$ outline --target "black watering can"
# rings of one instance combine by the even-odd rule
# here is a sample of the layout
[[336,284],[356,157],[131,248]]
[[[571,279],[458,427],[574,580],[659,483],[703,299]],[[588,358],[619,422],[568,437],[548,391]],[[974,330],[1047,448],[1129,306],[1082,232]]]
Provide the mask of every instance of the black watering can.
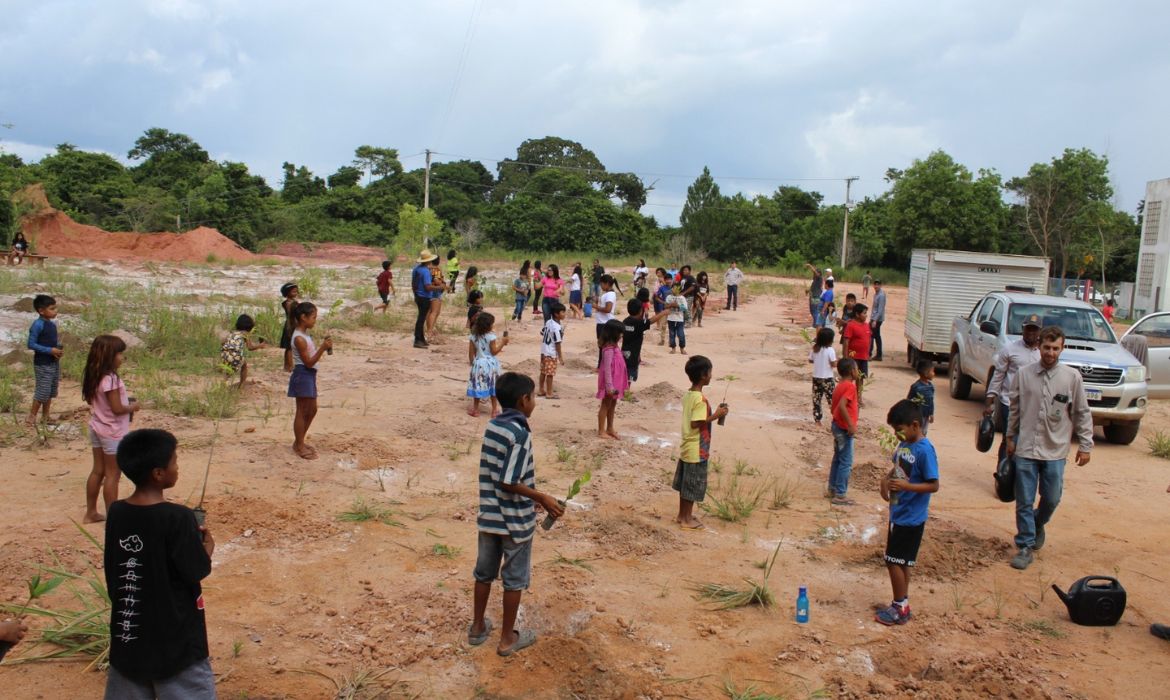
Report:
[[1113,626],[1120,620],[1126,606],[1126,592],[1116,578],[1103,576],[1087,576],[1076,581],[1066,593],[1053,583],[1052,588],[1068,608],[1070,619],[1077,624],[1089,626]]

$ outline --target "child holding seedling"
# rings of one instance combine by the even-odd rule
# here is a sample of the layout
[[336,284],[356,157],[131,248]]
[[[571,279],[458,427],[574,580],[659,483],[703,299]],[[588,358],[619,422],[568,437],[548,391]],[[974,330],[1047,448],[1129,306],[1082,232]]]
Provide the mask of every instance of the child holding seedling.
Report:
[[240,377],[238,387],[242,388],[247,379],[248,365],[244,356],[244,350],[253,351],[268,347],[267,343],[262,339],[257,343],[252,342],[249,335],[255,326],[254,318],[246,314],[242,314],[236,319],[235,330],[231,332],[221,347],[221,366],[229,377],[239,371]]
[[493,625],[485,616],[493,581],[499,576],[503,585],[503,616],[497,655],[509,656],[535,643],[537,637],[533,631],[514,629],[522,593],[529,587],[537,505],[556,519],[564,515],[564,509],[553,496],[536,490],[532,441],[528,420],[536,408],[533,380],[525,375],[508,371],[500,376],[496,384],[496,394],[504,411],[490,421],[485,431],[480,461],[479,476],[478,549],[475,570],[473,621],[468,629],[468,644],[475,646],[482,644],[490,637]]
[[316,324],[318,312],[317,307],[309,302],[300,302],[292,314],[297,326],[292,335],[292,347],[294,366],[290,379],[287,395],[297,401],[293,426],[294,436],[293,451],[301,458],[310,460],[318,458],[317,450],[305,443],[306,436],[317,412],[317,365],[322,356],[332,348],[332,340],[327,334],[319,348],[308,333]]
[[282,297],[281,305],[285,315],[285,323],[281,334],[280,346],[284,351],[284,370],[290,373],[294,367],[291,338],[296,326],[293,316],[293,312],[299,302],[299,288],[296,283],[290,282],[281,286],[280,290]]
[[491,405],[491,417],[495,418],[498,414],[496,385],[500,370],[499,354],[509,342],[506,331],[502,339],[498,339],[493,330],[495,317],[487,311],[478,314],[469,336],[468,357],[470,368],[467,395],[471,400],[467,413],[473,417],[478,417],[478,405],[481,400],[490,399]]
[[826,496],[830,497],[832,505],[845,506],[855,505],[855,502],[847,497],[848,485],[852,470],[854,439],[858,423],[859,405],[856,381],[856,364],[851,358],[844,358],[839,361],[837,366],[840,379],[834,390],[831,403],[832,423],[831,427],[834,440],[834,446]]
[[537,396],[553,399],[559,399],[553,388],[553,379],[556,373],[558,363],[563,365],[564,361],[562,349],[563,333],[563,322],[566,311],[564,305],[558,302],[554,302],[548,306],[550,313],[543,327],[542,334],[540,369],[540,382],[538,388]]
[[179,476],[176,438],[165,430],[136,430],[125,436],[118,450],[117,465],[136,486],[132,496],[111,505],[106,526],[104,553],[105,582],[111,600],[109,666],[105,698],[156,698],[215,699],[215,679],[210,664],[201,581],[210,574],[215,541],[207,528],[199,525],[191,508],[165,500],[164,490],[174,487]]
[[35,426],[38,411],[41,411],[43,423],[48,423],[52,399],[57,397],[60,378],[60,357],[64,354],[58,339],[58,333],[55,319],[57,315],[57,301],[49,295],[39,294],[34,297],[33,306],[38,316],[30,326],[27,347],[34,352],[33,363],[35,382],[32,407],[26,423],[30,426]]
[[[637,298],[629,300],[627,304],[628,315],[623,321],[623,330],[621,352],[625,363],[628,379],[630,384],[637,381],[641,360],[640,355],[645,333],[656,322],[669,313],[666,309],[652,316],[647,317],[647,311],[649,290],[644,287],[639,289]],[[647,302],[642,299],[643,293],[647,298]]]
[[97,497],[101,491],[107,513],[112,503],[117,500],[120,474],[116,458],[119,444],[128,431],[132,416],[141,406],[128,396],[126,387],[117,372],[123,363],[126,344],[121,338],[111,335],[100,335],[94,339],[88,355],[82,383],[83,398],[90,405],[91,415],[89,429],[93,466],[86,483],[86,511],[82,521],[86,523],[100,522],[106,518],[97,511]]
[[809,361],[813,366],[812,390],[813,400],[813,416],[815,423],[819,426],[822,422],[822,400],[831,400],[836,386],[834,375],[838,359],[833,344],[834,332],[830,327],[818,329],[813,347],[809,355]]
[[924,435],[921,408],[911,400],[902,400],[895,404],[888,413],[887,423],[901,441],[893,454],[894,467],[880,482],[881,497],[890,503],[890,516],[885,557],[893,594],[891,606],[875,613],[876,621],[887,626],[905,624],[911,617],[909,598],[910,573],[915,564],[928,514],[931,495],[939,490],[939,468],[935,448]]
[[926,436],[930,424],[934,423],[934,402],[935,388],[933,384],[935,373],[934,363],[929,360],[920,360],[916,366],[917,379],[910,388],[906,398],[919,406],[922,414],[922,420],[921,424],[922,434]]
[[476,289],[468,293],[467,302],[468,307],[466,327],[470,330],[473,326],[475,319],[483,309],[483,301],[484,295],[480,290]]
[[598,413],[598,436],[619,439],[614,425],[616,405],[623,397],[629,386],[626,364],[618,345],[624,330],[624,323],[615,319],[611,319],[605,324],[599,327],[602,359],[599,370],[597,398],[601,400]]
[[376,281],[377,290],[382,302],[379,307],[385,314],[388,308],[390,296],[395,293],[393,282],[393,274],[391,268],[391,261],[386,260],[382,262],[382,272],[377,276]]
[[728,414],[728,408],[724,403],[712,413],[709,403],[703,393],[703,388],[711,383],[713,366],[710,360],[703,355],[690,357],[685,366],[685,371],[692,387],[684,394],[682,405],[682,435],[677,466],[672,486],[680,495],[679,509],[676,521],[683,529],[702,529],[703,523],[693,516],[694,503],[705,500],[712,423]]

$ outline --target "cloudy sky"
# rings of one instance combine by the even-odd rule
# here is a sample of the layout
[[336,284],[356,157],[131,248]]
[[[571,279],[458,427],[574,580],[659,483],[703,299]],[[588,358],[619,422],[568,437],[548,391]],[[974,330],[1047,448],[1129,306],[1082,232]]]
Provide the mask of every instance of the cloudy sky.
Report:
[[843,201],[845,176],[858,176],[855,197],[883,192],[883,174],[941,147],[973,170],[986,167],[1010,177],[1071,147],[1088,147],[1109,157],[1119,208],[1132,210],[1143,197],[1145,181],[1170,176],[1169,4],[1164,2],[1010,1],[953,2],[840,0],[836,2],[635,0],[431,0],[424,2],[261,0],[0,0],[0,149],[35,160],[61,141],[123,157],[146,128],[158,126],[190,135],[219,160],[243,161],[277,188],[282,161],[304,164],[323,177],[351,159],[354,146],[365,144],[398,148],[406,168],[420,167],[424,148],[444,154],[437,159],[478,158],[492,169],[525,139],[553,135],[578,141],[594,151],[610,170],[634,171],[656,185],[644,212],[674,224],[689,184],[707,164],[725,192],[769,192],[782,183],[820,190],[829,204]]

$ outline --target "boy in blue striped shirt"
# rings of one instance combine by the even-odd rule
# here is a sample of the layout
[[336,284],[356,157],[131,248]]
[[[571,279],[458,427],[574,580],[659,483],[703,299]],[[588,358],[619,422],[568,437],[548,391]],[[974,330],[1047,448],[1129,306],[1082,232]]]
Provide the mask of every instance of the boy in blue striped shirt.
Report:
[[496,380],[496,396],[503,411],[488,423],[482,444],[479,475],[478,553],[474,573],[474,618],[468,630],[468,642],[475,647],[490,638],[492,623],[484,617],[493,581],[499,576],[504,587],[502,627],[497,652],[501,656],[508,656],[535,643],[537,635],[531,630],[515,630],[515,624],[522,593],[528,588],[531,570],[532,543],[536,525],[536,506],[540,506],[556,519],[563,515],[564,509],[554,497],[536,490],[531,435],[527,420],[535,409],[535,383],[529,376],[507,371]]

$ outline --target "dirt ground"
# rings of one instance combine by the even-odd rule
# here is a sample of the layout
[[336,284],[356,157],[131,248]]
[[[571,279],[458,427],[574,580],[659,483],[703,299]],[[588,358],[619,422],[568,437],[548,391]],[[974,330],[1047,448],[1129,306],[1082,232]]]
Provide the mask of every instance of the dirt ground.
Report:
[[[212,661],[222,698],[326,698],[362,682],[360,674],[381,671],[386,698],[727,698],[726,686],[789,697],[1052,698],[1164,698],[1170,679],[1170,645],[1147,634],[1150,622],[1169,622],[1167,529],[1169,462],[1150,456],[1143,436],[1170,427],[1170,406],[1154,402],[1138,442],[1124,448],[1099,442],[1089,466],[1068,466],[1064,497],[1036,563],[1024,573],[1009,568],[1014,511],[991,494],[993,458],[972,449],[979,402],[950,400],[940,374],[936,422],[930,435],[940,455],[941,477],[912,589],[914,619],[904,627],[886,628],[873,621],[873,609],[890,601],[889,582],[880,558],[887,512],[875,486],[886,459],[875,437],[888,408],[912,383],[901,333],[905,289],[890,288],[886,362],[873,363],[851,491],[859,505],[833,509],[822,497],[832,440],[811,422],[808,347],[800,332],[807,306],[776,283],[688,331],[688,352],[712,358],[717,378],[731,374],[727,426],[714,428],[711,495],[726,495],[736,471],[738,488],[765,492],[749,518],[733,524],[701,512],[706,529],[686,532],[672,524],[678,495],[669,487],[678,443],[684,357],[669,354],[648,334],[635,400],[617,407],[618,442],[595,438],[594,332],[591,320],[569,322],[557,400],[540,400],[533,421],[538,487],[559,495],[591,464],[594,475],[562,521],[535,541],[533,582],[522,603],[520,623],[541,635],[537,645],[508,660],[465,641],[471,605],[479,442],[486,420],[465,415],[466,341],[452,333],[425,350],[412,349],[407,333],[336,332],[336,352],[319,366],[320,413],[310,435],[322,458],[307,463],[290,452],[292,407],[277,352],[259,351],[250,360],[259,385],[248,389],[240,416],[219,426],[207,492],[208,523],[218,540],[212,575],[204,583]],[[54,554],[73,571],[101,560],[69,520],[82,516],[84,480],[91,467],[79,387],[67,381],[55,406],[75,424],[40,447],[29,437],[0,456],[6,481],[0,518],[0,600],[23,601],[24,581]],[[71,662],[5,666],[0,675],[8,698],[99,697],[105,677]],[[1087,574],[1117,575],[1129,593],[1121,624],[1100,629],[1073,625],[1049,585],[1065,586]],[[166,427],[181,437],[180,480],[171,497],[181,503],[198,491],[212,441],[213,423],[144,411],[134,427]],[[776,607],[718,611],[694,597],[693,585],[761,579],[760,562],[779,547],[769,584]],[[506,369],[537,371],[538,324],[511,324],[512,343],[501,357]],[[359,499],[390,510],[386,521],[348,522],[337,519]],[[802,626],[792,620],[798,585],[810,590],[812,621]],[[32,317],[6,310],[4,328],[23,329]],[[152,267],[162,282],[203,272]],[[256,273],[268,281],[296,273],[277,266]],[[717,402],[727,383],[717,381],[707,392]],[[49,607],[70,602],[61,590],[46,601]],[[488,613],[499,622],[498,591]],[[101,524],[85,527],[100,540]],[[443,314],[463,314],[450,302]]]

